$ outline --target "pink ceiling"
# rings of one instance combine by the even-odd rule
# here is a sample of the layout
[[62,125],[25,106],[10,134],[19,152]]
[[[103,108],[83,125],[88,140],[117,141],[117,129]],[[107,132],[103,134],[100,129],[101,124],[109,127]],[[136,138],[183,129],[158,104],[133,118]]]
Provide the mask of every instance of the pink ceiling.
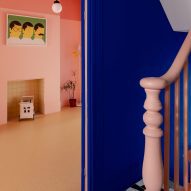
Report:
[[[31,11],[31,12],[46,13],[53,14],[51,7],[54,0],[0,0],[0,8],[6,8],[13,9]],[[76,20],[80,20],[80,0],[61,0],[61,2],[63,6],[63,10],[61,14],[61,18]]]

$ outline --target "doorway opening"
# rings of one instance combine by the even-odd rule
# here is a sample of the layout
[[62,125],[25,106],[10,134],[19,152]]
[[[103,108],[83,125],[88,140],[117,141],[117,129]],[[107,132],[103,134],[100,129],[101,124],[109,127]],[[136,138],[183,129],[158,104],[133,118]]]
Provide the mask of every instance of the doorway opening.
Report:
[[[44,189],[51,191],[72,190],[84,190],[84,178],[85,162],[85,57],[85,35],[84,20],[80,19],[84,17],[84,2],[79,0],[61,1],[63,5],[63,12],[59,16],[52,13],[51,8],[53,1],[49,0],[36,6],[33,0],[29,0],[25,2],[18,0],[16,4],[10,4],[5,0],[0,1],[0,17],[3,21],[3,27],[0,28],[0,55],[1,59],[0,66],[0,73],[1,91],[0,98],[1,102],[0,115],[0,137],[1,141],[0,146],[4,152],[0,160],[0,167],[2,170],[0,173],[0,190],[9,191],[7,190],[17,191],[15,190],[41,191]],[[6,14],[22,15],[27,17],[46,18],[47,22],[47,41],[46,46],[32,46],[16,45],[12,46],[5,43],[8,31]],[[19,110],[19,102],[22,96],[34,96],[34,102],[35,114],[34,120],[20,120],[9,121],[9,119],[18,118]],[[72,94],[65,88],[71,80],[75,86],[73,97],[76,101],[75,107],[70,107],[69,100]],[[2,133],[1,127],[6,127]],[[21,30],[21,36],[23,30],[20,26]],[[21,22],[21,26],[25,23]],[[43,115],[35,115],[40,113]]]

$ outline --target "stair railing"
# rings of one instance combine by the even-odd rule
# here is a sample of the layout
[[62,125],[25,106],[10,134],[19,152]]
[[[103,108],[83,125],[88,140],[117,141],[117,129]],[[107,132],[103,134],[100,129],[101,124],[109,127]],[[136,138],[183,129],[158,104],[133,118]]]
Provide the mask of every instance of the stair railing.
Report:
[[[191,31],[190,31],[184,41],[172,65],[168,71],[164,75],[160,77],[154,77],[144,78],[140,81],[140,85],[145,89],[146,95],[146,99],[144,105],[146,111],[143,116],[143,119],[146,125],[143,131],[145,138],[145,148],[143,164],[143,180],[147,191],[160,191],[163,186],[165,191],[169,191],[169,177],[170,143],[170,85],[175,83],[174,125],[174,190],[177,191],[182,190],[179,184],[179,125],[180,117],[179,113],[180,107],[180,74],[183,69],[184,83],[184,100],[184,115],[184,128],[183,132],[184,138],[184,179],[183,191],[189,191],[188,170],[188,57],[190,53],[191,49]],[[165,125],[164,134],[164,171],[163,166],[161,150],[161,137],[163,136],[163,132],[160,126],[163,121],[163,117],[160,112],[162,105],[159,96],[160,92],[164,89],[165,90],[164,119],[164,127]]]

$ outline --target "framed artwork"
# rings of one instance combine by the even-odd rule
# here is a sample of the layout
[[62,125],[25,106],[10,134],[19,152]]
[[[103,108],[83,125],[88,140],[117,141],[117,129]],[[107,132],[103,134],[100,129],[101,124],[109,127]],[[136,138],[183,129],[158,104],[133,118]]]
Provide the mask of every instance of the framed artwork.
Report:
[[46,45],[47,41],[47,23],[45,18],[40,18],[25,16],[16,15],[8,14],[7,17],[7,36],[6,41],[7,45]]

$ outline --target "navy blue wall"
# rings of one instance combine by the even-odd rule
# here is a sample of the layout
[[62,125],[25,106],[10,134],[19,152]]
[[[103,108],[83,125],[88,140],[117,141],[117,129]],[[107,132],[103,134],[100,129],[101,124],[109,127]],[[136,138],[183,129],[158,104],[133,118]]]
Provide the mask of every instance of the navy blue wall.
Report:
[[89,42],[88,46],[89,96],[89,176],[89,190],[94,191],[121,191],[140,179],[141,175],[144,146],[144,138],[142,131],[144,125],[142,121],[142,116],[144,112],[143,105],[145,98],[144,90],[139,85],[139,80],[146,76],[160,76],[169,68],[186,34],[173,32],[160,4],[159,0],[144,0],[140,1],[120,0],[91,0],[89,3],[89,19],[88,28],[89,32],[88,36]]

